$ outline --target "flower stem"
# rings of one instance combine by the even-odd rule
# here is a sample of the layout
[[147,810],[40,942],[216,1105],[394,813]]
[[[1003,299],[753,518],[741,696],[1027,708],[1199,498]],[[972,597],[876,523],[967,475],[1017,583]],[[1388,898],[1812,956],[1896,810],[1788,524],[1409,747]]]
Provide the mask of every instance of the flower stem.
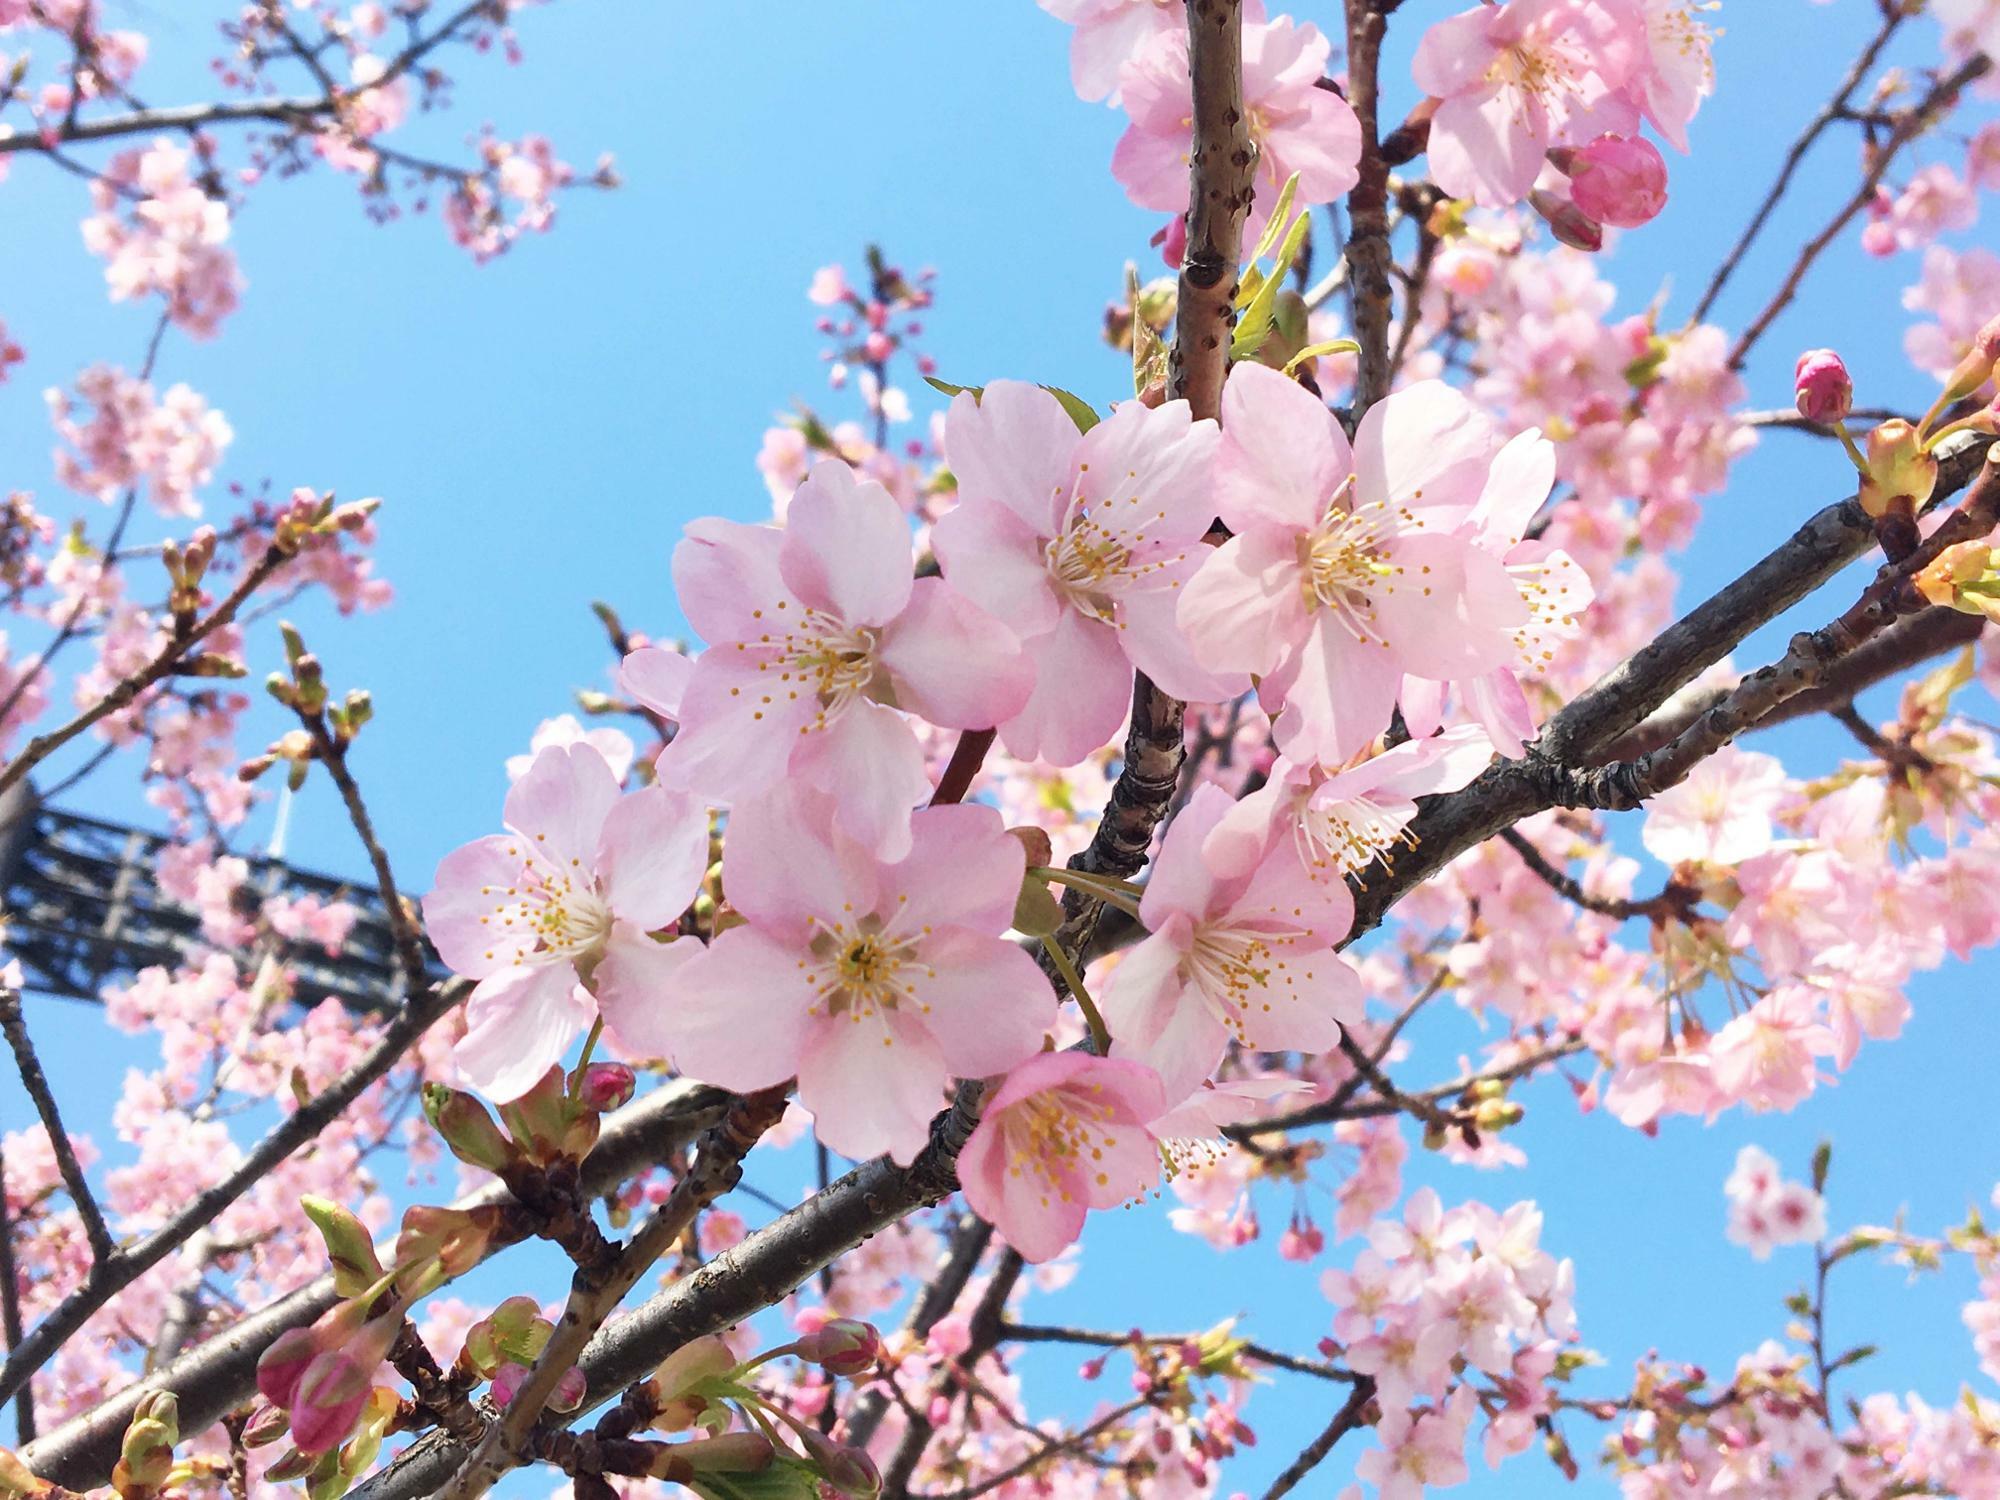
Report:
[[1077,1002],[1085,1017],[1093,1043],[1093,1047],[1098,1056],[1108,1056],[1111,1044],[1111,1038],[1101,1013],[1069,956],[1051,936],[1043,936],[1043,946]]

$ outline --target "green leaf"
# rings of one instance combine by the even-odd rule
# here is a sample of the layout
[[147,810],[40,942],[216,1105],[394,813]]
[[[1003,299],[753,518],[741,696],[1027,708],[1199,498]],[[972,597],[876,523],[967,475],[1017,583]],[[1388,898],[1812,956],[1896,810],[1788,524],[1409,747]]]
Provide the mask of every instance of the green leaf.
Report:
[[1073,393],[1061,388],[1045,385],[1040,387],[1053,395],[1076,424],[1080,433],[1087,433],[1100,421],[1099,416],[1089,404]]
[[1150,386],[1165,383],[1169,368],[1169,352],[1165,343],[1142,312],[1142,292],[1136,265],[1128,261],[1126,268],[1126,287],[1132,327],[1133,384],[1135,395],[1143,394]]
[[1826,1370],[1829,1374],[1856,1364],[1873,1356],[1879,1351],[1875,1345],[1862,1345],[1848,1350],[1829,1362]]
[[1811,1159],[1811,1177],[1814,1193],[1823,1193],[1828,1177],[1831,1161],[1831,1143],[1823,1140],[1816,1148]]
[[1286,271],[1299,252],[1309,228],[1309,221],[1303,213],[1290,227],[1279,250],[1273,271],[1263,282],[1243,312],[1231,345],[1231,358],[1240,361],[1254,356],[1269,335],[1276,322],[1276,299]]
[[1284,184],[1274,206],[1261,238],[1248,259],[1253,262],[1262,259],[1271,253],[1287,223],[1289,212],[1295,196],[1300,174],[1293,173]]
[[[1088,432],[1101,419],[1091,406],[1081,398],[1064,389],[1044,384],[1040,388],[1054,396],[1081,432]],[[926,374],[923,379],[933,388],[949,396],[969,392],[977,402],[983,395],[984,387],[954,384]]]

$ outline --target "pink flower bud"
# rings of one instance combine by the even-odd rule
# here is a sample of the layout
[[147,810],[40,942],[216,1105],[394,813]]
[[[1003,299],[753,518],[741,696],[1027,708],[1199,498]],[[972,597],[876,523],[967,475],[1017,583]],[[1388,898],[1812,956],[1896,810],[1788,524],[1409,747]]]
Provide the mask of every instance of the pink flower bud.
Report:
[[798,1351],[801,1358],[820,1367],[837,1376],[855,1377],[872,1371],[880,1360],[882,1349],[881,1335],[872,1325],[852,1319],[836,1318],[798,1341]]
[[1830,349],[1808,350],[1799,357],[1795,370],[1795,400],[1800,414],[1811,421],[1830,425],[1844,420],[1853,407],[1853,386],[1851,376],[1838,353]]
[[257,1364],[256,1383],[261,1396],[278,1408],[288,1409],[294,1404],[299,1384],[308,1368],[321,1351],[319,1342],[311,1328],[292,1328],[284,1331],[266,1349]]
[[1667,202],[1665,162],[1655,147],[1643,138],[1605,135],[1566,153],[1556,165],[1571,177],[1573,203],[1582,214],[1597,223],[1622,228],[1635,228],[1655,218]]
[[1535,189],[1530,193],[1529,204],[1549,226],[1554,236],[1561,244],[1593,254],[1603,248],[1603,226],[1585,215],[1573,201],[1541,189]]
[[348,1438],[367,1403],[375,1365],[366,1366],[342,1348],[317,1356],[300,1379],[291,1411],[293,1442],[303,1454],[317,1454],[329,1450]]
[[875,1500],[883,1488],[882,1476],[870,1455],[861,1448],[837,1445],[809,1429],[801,1434],[808,1458],[823,1480],[822,1493],[848,1497],[852,1500]]
[[636,1087],[636,1078],[632,1069],[624,1064],[612,1063],[592,1063],[584,1069],[579,1095],[583,1107],[592,1111],[603,1112],[620,1108],[631,1099]]

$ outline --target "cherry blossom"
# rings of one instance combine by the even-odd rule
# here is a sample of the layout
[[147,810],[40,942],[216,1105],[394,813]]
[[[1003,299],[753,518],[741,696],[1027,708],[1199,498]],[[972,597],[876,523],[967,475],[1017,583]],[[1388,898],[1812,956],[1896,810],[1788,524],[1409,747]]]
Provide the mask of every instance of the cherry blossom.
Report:
[[748,920],[725,929],[681,977],[678,1003],[653,1009],[642,1038],[671,1054],[684,1072],[737,1091],[770,1087],[795,1075],[822,1142],[857,1159],[885,1151],[907,1163],[923,1146],[949,1077],[981,1077],[1007,1070],[1037,1050],[1054,1012],[1047,981],[1023,950],[1003,940],[1026,863],[1021,844],[1005,834],[996,812],[975,806],[928,808],[913,816],[908,854],[888,862],[842,832],[831,798],[794,786],[740,806],[729,821],[725,886],[731,907]]
[[[1356,184],[1360,136],[1358,122],[1344,98],[1319,87],[1333,45],[1316,27],[1281,16],[1269,22],[1246,20],[1242,29],[1244,103],[1258,157],[1256,193],[1242,233],[1245,245],[1257,243],[1284,183],[1296,173],[1295,203],[1301,207],[1335,200]],[[1191,96],[1186,32],[1178,26],[1161,32],[1118,73],[1121,102],[1131,121],[1113,153],[1112,172],[1135,205],[1180,217],[1188,205],[1187,129]],[[1177,231],[1170,226],[1167,241],[1171,252]]]
[[1278,747],[1293,758],[1337,764],[1355,755],[1388,725],[1405,673],[1443,681],[1484,677],[1515,658],[1517,634],[1531,614],[1503,561],[1477,545],[1469,528],[1493,461],[1492,430],[1462,397],[1437,382],[1425,382],[1394,394],[1364,417],[1352,450],[1328,410],[1309,393],[1265,366],[1242,365],[1225,386],[1216,506],[1233,533],[1181,592],[1177,614],[1199,660],[1212,670],[1260,674],[1260,699],[1275,713]]
[[932,530],[945,579],[1018,635],[1036,664],[1034,694],[1001,720],[1001,737],[1012,755],[1071,765],[1108,743],[1124,715],[1125,682],[1135,666],[1177,697],[1199,701],[1233,698],[1248,685],[1245,677],[1207,673],[1192,660],[1174,620],[1176,594],[1208,554],[1201,540],[1212,518],[1212,462],[1217,436],[1214,423],[1192,421],[1185,401],[1152,408],[1130,401],[1083,434],[1051,393],[1019,382],[997,381],[976,399],[967,392],[954,397],[947,419],[946,438],[960,499]]
[[710,643],[691,672],[681,700],[681,729],[658,763],[662,782],[729,806],[793,779],[837,796],[842,831],[894,860],[910,850],[909,813],[931,790],[921,748],[901,709],[947,728],[982,729],[1010,719],[1027,699],[1033,673],[1007,628],[939,579],[912,580],[908,523],[886,491],[836,463],[821,463],[811,472],[789,510],[785,529],[711,520],[693,522],[675,554],[674,574],[689,620]]
[[1013,1070],[985,1103],[981,1121],[959,1158],[960,1179],[969,1207],[993,1223],[1026,1260],[1043,1262],[1077,1239],[1089,1209],[1105,1209],[1143,1195],[1157,1183],[1160,1170],[1159,1147],[1147,1124],[1161,1115],[1166,1101],[1159,1077],[1140,1063],[1070,1052],[1037,1055]]
[[1160,1074],[1170,1099],[1180,1100],[1211,1073],[1231,1039],[1258,1050],[1324,1051],[1338,1043],[1342,1024],[1360,1019],[1362,999],[1359,975],[1330,949],[1347,935],[1353,908],[1344,884],[1315,882],[1289,850],[1275,851],[1227,876],[1209,869],[1202,846],[1229,809],[1228,797],[1215,787],[1199,788],[1170,829],[1138,911],[1150,935],[1114,968],[1101,1000],[1118,1056],[1144,1061]]
[[644,1050],[663,1032],[662,1013],[673,1008],[682,970],[699,945],[649,936],[671,925],[692,900],[708,865],[708,818],[693,800],[655,787],[621,798],[616,778],[598,750],[578,742],[544,748],[507,795],[504,816],[509,832],[473,842],[445,858],[424,907],[427,929],[448,966],[478,982],[467,1008],[468,1028],[455,1053],[459,1068],[474,1085],[498,1100],[513,1099],[542,1077],[590,1022],[593,1006],[624,1044]]
[[[1440,101],[1430,131],[1429,161],[1439,187],[1487,207],[1503,207],[1526,198],[1550,146],[1579,143],[1604,133],[1631,135],[1637,123],[1635,110],[1620,91],[1639,65],[1646,43],[1634,12],[1621,0],[1509,0],[1501,6],[1483,5],[1435,23],[1420,40],[1413,68],[1418,86]],[[1671,90],[1661,90],[1672,117]]]

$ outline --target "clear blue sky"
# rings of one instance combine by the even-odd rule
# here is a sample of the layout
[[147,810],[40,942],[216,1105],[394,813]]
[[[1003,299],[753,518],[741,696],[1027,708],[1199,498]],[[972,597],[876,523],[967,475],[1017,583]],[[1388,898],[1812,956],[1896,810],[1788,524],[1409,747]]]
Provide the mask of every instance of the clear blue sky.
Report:
[[[803,288],[813,268],[879,239],[901,263],[941,268],[928,345],[952,379],[1028,376],[1104,401],[1123,394],[1121,362],[1097,342],[1098,317],[1128,257],[1151,267],[1151,219],[1126,205],[1106,169],[1119,118],[1069,92],[1065,29],[1022,0],[958,7],[768,0],[752,5],[556,5],[524,15],[525,68],[473,68],[450,115],[413,133],[445,147],[486,118],[504,135],[543,129],[578,166],[614,150],[628,186],[566,199],[557,231],[475,270],[430,219],[370,228],[347,182],[322,175],[261,190],[236,227],[249,290],[217,344],[169,339],[161,379],[191,381],[238,429],[226,477],[386,496],[380,564],[401,595],[391,612],[338,624],[301,616],[335,686],[365,683],[378,707],[356,763],[406,884],[422,889],[439,855],[496,824],[507,756],[579,686],[604,685],[604,645],[587,600],[612,600],[636,628],[677,631],[666,560],[684,521],[703,512],[762,519],[768,502],[751,461],[770,417],[797,396],[840,411],[826,392]],[[1990,997],[1999,968],[1987,961],[1920,979],[1905,1039],[1866,1048],[1854,1069],[1791,1116],[1672,1122],[1655,1141],[1575,1112],[1559,1084],[1529,1094],[1528,1169],[1493,1177],[1417,1161],[1410,1175],[1454,1197],[1540,1200],[1550,1249],[1575,1257],[1585,1338],[1608,1357],[1607,1391],[1649,1347],[1720,1370],[1783,1324],[1779,1301],[1810,1267],[1802,1249],[1760,1265],[1723,1241],[1721,1183],[1741,1143],[1764,1144],[1796,1175],[1818,1137],[1836,1140],[1833,1221],[1885,1220],[1904,1208],[1920,1230],[1958,1217],[2000,1178],[2000,1139],[1983,1120],[1996,1055]],[[1694,126],[1694,156],[1672,161],[1674,201],[1658,224],[1626,238],[1609,269],[1633,311],[1668,284],[1670,318],[1682,315],[1805,119],[1873,24],[1862,0],[1735,0],[1721,16],[1720,89]],[[136,366],[151,319],[104,299],[100,266],[79,248],[84,186],[41,162],[20,159],[0,195],[0,316],[30,356],[0,393],[0,475],[66,516],[39,392],[99,358]],[[1315,1267],[1287,1266],[1263,1248],[1222,1259],[1146,1208],[1094,1225],[1082,1274],[1035,1315],[1111,1328],[1199,1326],[1242,1311],[1260,1339],[1306,1351],[1328,1326]],[[1900,291],[1916,261],[1868,262],[1848,238],[1766,342],[1750,374],[1756,404],[1783,405],[1797,348],[1831,341],[1849,352],[1866,400],[1922,405],[1927,394],[1902,360]],[[1956,1313],[1968,1276],[1906,1289],[1895,1272],[1855,1269],[1836,1282],[1832,1339],[1885,1346],[1844,1388],[1910,1390],[1947,1402],[1974,1366]],[[1781,432],[1742,466],[1686,563],[1691,601],[1844,487],[1832,450]],[[102,1136],[117,1074],[103,1060],[145,1055],[79,1010],[44,1001],[31,1015],[78,1125]],[[1262,1441],[1225,1487],[1259,1490],[1331,1411],[1326,1389],[1288,1382],[1252,1406]],[[296,813],[290,851],[302,863],[359,872],[359,853],[327,788],[316,785]],[[1784,212],[1720,313],[1740,324],[1816,221]],[[132,8],[161,54],[154,98],[204,38],[154,7]],[[1475,1462],[1473,1496],[1555,1494],[1560,1479],[1530,1455],[1491,1477]],[[1853,179],[1847,142],[1809,163],[1796,201],[1820,208]],[[1448,5],[1414,0],[1397,15],[1390,102],[1406,105],[1409,34]],[[1457,1021],[1424,1037],[1417,1073],[1444,1077],[1473,1035]],[[1809,726],[1763,743],[1821,765],[1845,744]],[[1813,604],[1739,653],[1750,664],[1834,606]],[[137,806],[130,779],[107,778],[89,805],[121,816]],[[1904,58],[1929,61],[1936,28],[1916,21]],[[1069,1351],[1033,1352],[1029,1364],[1054,1376],[1075,1366]],[[23,1123],[21,1096],[0,1084],[0,1119]],[[1333,30],[1336,5],[1317,0],[1299,13]]]

